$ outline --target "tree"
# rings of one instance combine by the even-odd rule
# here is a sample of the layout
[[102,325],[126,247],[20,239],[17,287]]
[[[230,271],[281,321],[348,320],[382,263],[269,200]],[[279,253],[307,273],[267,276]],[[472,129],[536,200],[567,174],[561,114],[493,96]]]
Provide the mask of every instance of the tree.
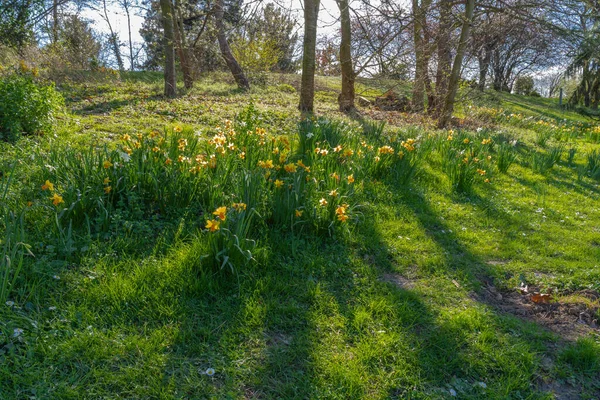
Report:
[[78,14],[63,14],[57,22],[56,34],[59,41],[53,45],[53,50],[58,52],[62,61],[68,63],[70,67],[82,69],[88,69],[92,68],[99,57],[101,46],[96,34],[91,27],[90,21],[83,19]]
[[521,95],[529,95],[533,92],[534,88],[534,82],[533,77],[529,76],[518,77],[515,81],[514,88],[514,92]]
[[304,33],[303,46],[302,69],[300,96],[299,108],[303,115],[312,114],[314,110],[314,90],[316,45],[317,27],[318,16],[320,4],[320,0],[304,0]]
[[174,17],[175,39],[176,46],[184,79],[184,87],[188,89],[192,88],[194,79],[192,61],[187,43],[186,34],[184,28],[182,5],[182,0],[175,0],[174,6]]
[[454,60],[446,94],[441,112],[438,119],[438,127],[443,128],[447,126],[452,116],[456,96],[462,67],[463,60],[467,47],[472,23],[475,4],[475,0],[466,0],[465,11],[460,37]]
[[222,56],[234,78],[239,88],[245,90],[249,89],[250,85],[242,69],[232,53],[226,37],[224,15],[223,0],[215,0],[215,12],[214,16],[217,29],[217,37]]
[[160,0],[164,34],[164,48],[165,56],[164,73],[165,87],[164,92],[166,97],[176,97],[176,81],[175,62],[174,39],[174,30],[172,5],[171,0]]
[[242,35],[247,42],[257,41],[261,43],[269,42],[274,50],[277,54],[276,64],[272,68],[273,71],[284,72],[295,72],[297,68],[297,61],[294,53],[298,39],[298,35],[295,31],[297,22],[293,17],[282,8],[272,3],[268,3],[263,9],[259,17],[249,19],[245,27],[245,31]]
[[352,39],[350,13],[348,0],[337,0],[337,4],[340,11],[341,27],[340,60],[342,85],[341,92],[338,98],[339,108],[341,112],[350,113],[356,110],[354,102],[355,100],[355,74],[352,59],[351,45]]
[[30,42],[34,38],[31,22],[34,12],[35,7],[39,6],[39,2],[32,0],[10,0],[0,3],[0,42],[10,47],[20,49]]
[[108,7],[107,0],[102,0],[102,11],[101,15],[105,22],[106,22],[109,29],[109,34],[108,39],[114,54],[119,70],[124,71],[124,65],[120,49],[120,45],[118,33],[114,31],[108,13]]
[[132,36],[131,17],[131,13],[133,8],[138,6],[138,0],[116,0],[120,6],[124,11],[127,19],[128,37],[128,45],[130,65],[130,70],[134,72],[136,65],[136,58]]
[[428,69],[430,53],[428,36],[427,31],[427,21],[426,17],[431,5],[431,0],[421,0],[420,4],[418,0],[412,0],[413,26],[413,35],[415,58],[415,73],[412,96],[412,103],[413,111],[418,112],[423,111],[425,106],[425,92],[426,86],[429,86],[429,76]]

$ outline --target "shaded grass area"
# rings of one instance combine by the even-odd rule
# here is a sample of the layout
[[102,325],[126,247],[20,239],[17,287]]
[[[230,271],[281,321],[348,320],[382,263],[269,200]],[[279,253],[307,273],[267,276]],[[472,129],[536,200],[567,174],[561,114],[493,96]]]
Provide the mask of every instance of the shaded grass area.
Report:
[[[162,227],[155,235],[132,234],[113,242],[97,242],[78,262],[62,262],[42,250],[28,267],[27,275],[11,306],[0,305],[0,398],[83,398],[411,398],[415,399],[478,398],[550,399],[553,395],[543,382],[557,382],[572,389],[581,399],[598,396],[599,340],[593,336],[563,346],[564,340],[534,323],[500,312],[473,295],[489,283],[508,291],[523,282],[564,290],[595,289],[600,281],[598,230],[600,223],[598,183],[587,178],[577,179],[576,165],[583,163],[583,155],[576,156],[575,167],[560,163],[545,174],[533,172],[523,150],[509,174],[496,176],[493,186],[478,185],[469,195],[454,193],[435,159],[425,166],[412,185],[404,186],[385,178],[363,183],[361,221],[351,232],[328,238],[292,235],[274,230],[260,239],[256,262],[231,274],[210,271],[201,265],[208,248],[200,235],[178,227],[196,224],[199,216],[189,215]],[[187,95],[170,102],[157,97],[161,82],[151,77],[141,86],[142,74],[115,90],[110,87],[79,88],[71,102],[75,119],[60,137],[77,145],[108,142],[116,135],[180,121],[200,131],[238,113],[250,99],[228,84],[209,77]],[[249,93],[263,113],[263,124],[279,133],[293,133],[296,95],[269,87]],[[323,114],[335,116],[335,100],[325,91],[318,106]],[[533,149],[533,132],[514,130]],[[391,273],[403,285],[383,278]]]

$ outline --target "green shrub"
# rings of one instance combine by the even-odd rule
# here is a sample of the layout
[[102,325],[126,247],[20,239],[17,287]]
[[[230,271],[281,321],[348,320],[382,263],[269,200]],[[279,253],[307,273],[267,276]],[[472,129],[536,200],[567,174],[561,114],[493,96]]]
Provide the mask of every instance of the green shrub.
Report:
[[53,84],[42,84],[35,80],[36,70],[28,70],[23,64],[19,71],[5,76],[0,79],[0,139],[11,141],[16,140],[20,135],[47,132],[51,132],[56,114],[60,111],[64,103],[62,96],[56,91]]

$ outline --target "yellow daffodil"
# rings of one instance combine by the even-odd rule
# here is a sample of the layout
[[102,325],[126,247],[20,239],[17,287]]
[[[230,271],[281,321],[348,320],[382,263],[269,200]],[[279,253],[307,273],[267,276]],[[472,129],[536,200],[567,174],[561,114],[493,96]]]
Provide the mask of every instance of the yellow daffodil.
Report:
[[172,160],[169,158],[168,157],[165,161],[165,165],[169,165],[172,164]]
[[107,169],[113,166],[113,164],[108,160],[107,160],[103,162],[103,166],[106,170]]
[[218,208],[213,212],[213,215],[217,216],[221,221],[225,221],[226,219],[226,217],[227,207],[223,206]]
[[182,132],[182,127],[178,125],[174,127],[173,130],[174,132],[178,133]]
[[347,221],[349,217],[347,216],[349,215],[343,214],[338,214],[337,217],[337,219],[343,223]]
[[208,220],[206,223],[206,229],[207,229],[212,232],[219,230],[220,221],[214,220]]
[[269,169],[275,168],[272,160],[267,160],[265,161],[258,161],[258,166],[262,168]]
[[111,192],[112,188],[111,186],[107,186],[104,188],[104,192],[107,194],[109,194]]
[[354,179],[353,174],[352,174],[348,176],[347,179],[348,184],[350,184],[355,182],[355,177]]
[[484,176],[486,173],[486,171],[481,169],[477,169],[477,173],[482,176]]
[[470,142],[471,141],[467,138],[466,137],[463,141],[464,144],[469,144]]
[[388,145],[384,146],[383,146],[378,149],[378,153],[381,154],[393,154],[395,153],[394,149],[390,146],[386,146]]
[[130,135],[126,134],[125,133],[122,137],[122,140],[125,141],[130,141],[131,139]]
[[303,212],[303,210],[295,210],[295,216],[298,218],[302,216]]
[[281,188],[283,185],[283,181],[282,181],[278,179],[276,180],[275,180],[274,184],[276,188]]
[[54,184],[52,183],[48,180],[46,180],[44,184],[43,186],[42,184],[42,190],[47,190],[54,191]]
[[342,204],[336,208],[336,214],[339,215],[346,214],[347,208],[350,207],[346,204]]
[[338,196],[338,192],[337,189],[335,189],[331,191],[330,190],[329,195],[333,197],[337,197]]
[[108,177],[106,177],[103,182],[105,184],[103,185],[108,185],[111,181]]
[[326,206],[328,203],[326,199],[325,198],[321,198],[319,201],[319,204],[322,206]]
[[290,163],[284,166],[285,171],[289,173],[292,173],[296,172],[297,168],[296,164],[292,163]]
[[62,203],[64,203],[63,197],[57,194],[58,193],[53,193],[55,194],[50,198],[55,206],[57,206]]
[[233,203],[232,206],[236,211],[242,211],[247,209],[247,205],[244,203]]

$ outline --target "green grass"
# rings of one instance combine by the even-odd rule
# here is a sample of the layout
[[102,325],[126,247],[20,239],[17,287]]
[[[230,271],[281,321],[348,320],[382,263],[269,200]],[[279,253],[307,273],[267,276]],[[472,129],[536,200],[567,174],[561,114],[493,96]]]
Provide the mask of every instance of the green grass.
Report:
[[[297,86],[296,76],[272,76],[272,84],[241,94],[225,75],[205,76],[191,91],[174,100],[162,99],[160,75],[135,73],[123,76],[120,81],[62,85],[71,114],[61,122],[56,137],[25,138],[14,145],[0,143],[0,168],[12,181],[3,202],[12,210],[24,210],[25,240],[35,257],[27,256],[6,305],[0,305],[0,398],[220,398],[443,399],[456,397],[467,399],[552,399],[553,394],[542,381],[573,390],[582,398],[598,398],[599,332],[574,341],[483,302],[478,294],[491,282],[500,290],[512,291],[522,283],[553,290],[557,299],[582,290],[600,290],[599,182],[587,173],[588,155],[600,145],[582,136],[550,137],[542,148],[537,142],[538,127],[522,120],[559,115],[547,100],[503,95],[498,107],[524,116],[517,121],[496,117],[480,132],[457,130],[453,136],[392,119],[381,132],[375,124],[353,121],[336,112],[339,82],[332,77],[318,79],[317,113],[337,122],[318,128],[330,144],[369,151],[361,142],[377,147],[387,142],[401,150],[399,139],[419,138],[414,172],[404,185],[398,183],[406,165],[396,160],[383,169],[367,159],[353,163],[357,190],[348,194],[353,220],[331,231],[315,222],[315,228],[290,229],[285,221],[255,219],[253,261],[222,269],[206,264],[211,252],[209,236],[199,230],[212,211],[201,198],[191,204],[177,203],[169,213],[152,213],[152,199],[134,183],[122,195],[140,190],[141,199],[115,205],[110,218],[114,227],[91,236],[96,219],[90,223],[49,218],[56,213],[40,188],[46,178],[75,188],[80,174],[90,187],[101,186],[103,169],[52,171],[48,160],[68,160],[83,166],[89,146],[110,152],[122,149],[121,137],[181,125],[185,134],[212,137],[216,126],[238,115],[252,100],[258,110],[256,123],[277,137],[288,137],[293,146],[317,146],[298,139],[297,94],[284,85]],[[483,177],[472,168],[473,184],[460,191],[447,164],[461,166],[462,158],[444,158],[444,154],[479,147],[480,139],[491,137],[495,143],[480,150],[492,156]],[[543,171],[533,169],[532,154],[543,156],[562,144],[577,150],[570,164],[566,156]],[[496,158],[500,148],[513,162],[504,173],[497,172]],[[326,175],[349,166],[322,163]],[[364,80],[364,90],[374,94],[385,90]],[[228,200],[233,193],[215,188],[218,201]],[[261,217],[290,210],[260,208]],[[170,188],[185,182],[169,178],[160,185]],[[565,113],[569,123],[584,122],[577,114]],[[134,169],[125,175],[127,182],[138,182]],[[318,190],[331,190],[320,186],[306,198],[319,200]],[[323,176],[327,186],[336,182]]]

